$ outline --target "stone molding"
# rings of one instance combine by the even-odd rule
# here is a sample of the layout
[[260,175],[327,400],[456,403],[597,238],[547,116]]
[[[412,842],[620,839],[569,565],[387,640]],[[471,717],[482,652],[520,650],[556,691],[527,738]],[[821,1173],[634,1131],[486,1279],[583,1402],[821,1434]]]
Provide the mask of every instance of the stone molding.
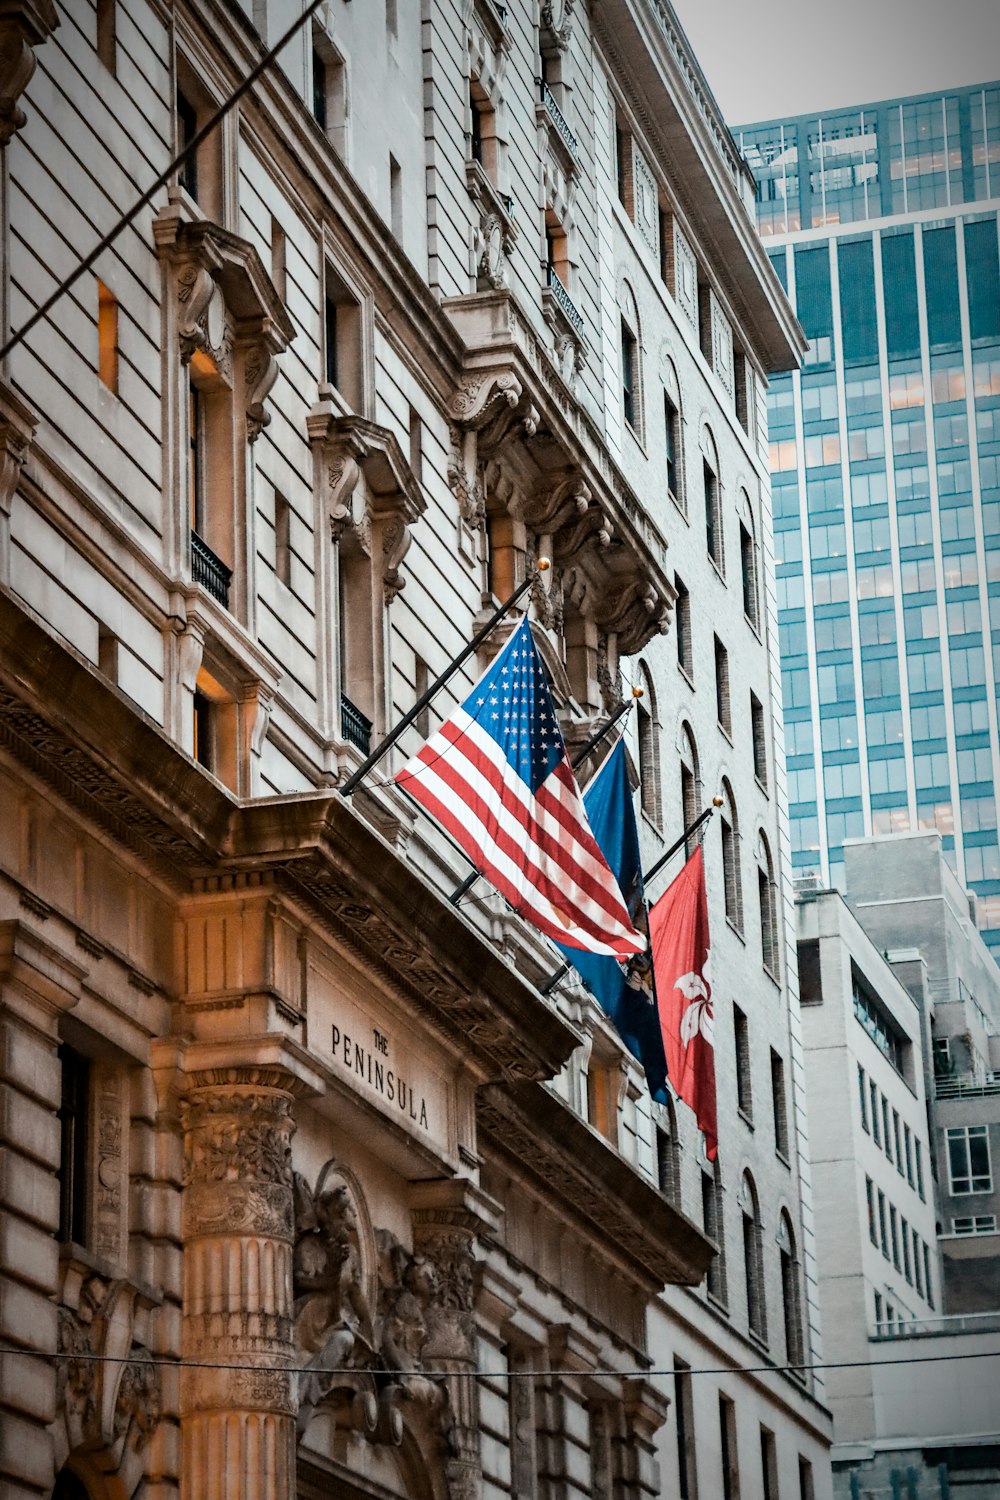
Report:
[[519,1084],[510,1086],[490,1085],[480,1091],[476,1104],[480,1136],[505,1155],[518,1173],[536,1181],[550,1202],[554,1194],[567,1218],[584,1222],[585,1232],[615,1260],[625,1260],[628,1270],[648,1296],[666,1284],[697,1286],[703,1279],[714,1250],[706,1236],[631,1167],[614,1148],[550,1090],[539,1084]]
[[17,102],[31,80],[37,62],[34,50],[43,44],[60,23],[54,0],[0,0],[0,150],[8,144],[16,132],[26,124],[27,117]]

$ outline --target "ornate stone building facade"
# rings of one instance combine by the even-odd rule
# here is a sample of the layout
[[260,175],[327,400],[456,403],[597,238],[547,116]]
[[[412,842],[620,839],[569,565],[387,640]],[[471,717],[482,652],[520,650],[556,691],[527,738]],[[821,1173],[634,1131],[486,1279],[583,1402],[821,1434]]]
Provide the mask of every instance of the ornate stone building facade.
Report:
[[[321,1496],[519,1497],[828,1494],[829,1418],[821,1403],[790,918],[782,756],[777,725],[770,518],[760,399],[768,373],[799,358],[802,339],[753,231],[751,184],[667,5],[648,1],[327,0],[204,141],[197,134],[297,14],[276,0],[2,0],[0,10],[4,340],[187,144],[185,164],[0,368],[0,1494],[61,1500],[317,1500]],[[721,1157],[711,1169],[686,1111],[651,1107],[639,1069],[578,983],[549,984],[559,957],[480,882],[460,904],[448,899],[468,867],[379,767],[349,799],[339,789],[374,744],[544,555],[530,605],[569,741],[581,745],[635,682],[646,690],[629,730],[650,861],[717,790],[724,804],[709,841]],[[476,672],[472,661],[401,742],[408,754]]]

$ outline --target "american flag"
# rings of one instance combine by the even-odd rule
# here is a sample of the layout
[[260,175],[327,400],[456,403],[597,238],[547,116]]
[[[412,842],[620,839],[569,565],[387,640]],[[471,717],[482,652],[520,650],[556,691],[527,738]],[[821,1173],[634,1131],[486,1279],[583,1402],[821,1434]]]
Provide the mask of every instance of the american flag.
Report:
[[398,783],[442,824],[508,903],[541,931],[567,947],[624,958],[645,950],[645,938],[634,929],[617,883],[593,836],[560,731],[545,672],[525,618],[467,698],[442,724],[397,776]]

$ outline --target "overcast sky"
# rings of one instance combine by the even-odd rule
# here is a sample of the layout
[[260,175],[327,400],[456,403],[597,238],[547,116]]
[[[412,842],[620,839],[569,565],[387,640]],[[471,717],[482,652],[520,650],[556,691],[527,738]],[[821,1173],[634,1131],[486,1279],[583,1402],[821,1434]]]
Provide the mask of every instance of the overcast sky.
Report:
[[825,0],[672,0],[727,121],[732,125],[1000,79],[1000,0]]

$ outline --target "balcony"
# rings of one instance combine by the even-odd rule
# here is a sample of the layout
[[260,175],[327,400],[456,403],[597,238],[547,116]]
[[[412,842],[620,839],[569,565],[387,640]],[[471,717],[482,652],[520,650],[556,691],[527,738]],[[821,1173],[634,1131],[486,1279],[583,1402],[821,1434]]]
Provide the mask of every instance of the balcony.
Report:
[[935,1096],[937,1100],[946,1100],[968,1098],[981,1098],[1000,1095],[1000,1072],[988,1071],[982,1076],[967,1074],[960,1076],[941,1076],[935,1079]]
[[561,139],[575,162],[579,159],[578,142],[559,106],[552,92],[544,80],[539,80],[540,99],[549,117],[552,121]]
[[547,285],[553,295],[554,300],[576,334],[581,334],[584,326],[584,320],[563,283],[552,265],[547,264]]
[[193,529],[190,534],[191,552],[191,569],[193,582],[202,587],[225,608],[228,608],[229,590],[232,577],[232,570],[218,558],[197,533]]
[[365,755],[370,754],[372,723],[345,695],[341,694],[341,730],[343,739],[357,748]]

